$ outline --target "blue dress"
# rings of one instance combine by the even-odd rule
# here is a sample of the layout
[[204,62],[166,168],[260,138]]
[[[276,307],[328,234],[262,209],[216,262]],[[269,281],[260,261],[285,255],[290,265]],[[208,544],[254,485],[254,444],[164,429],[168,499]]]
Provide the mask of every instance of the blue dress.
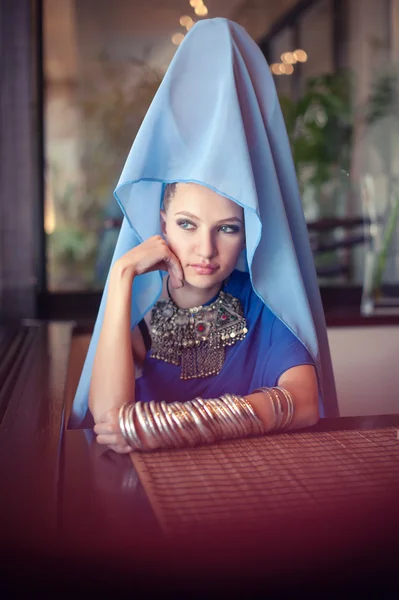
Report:
[[181,367],[152,358],[149,349],[144,363],[142,375],[136,381],[136,399],[145,402],[150,400],[171,402],[176,401],[184,402],[199,396],[206,398],[215,398],[225,393],[232,393],[245,396],[258,387],[265,386],[269,387],[277,385],[279,377],[287,370],[298,365],[309,364],[314,365],[312,358],[304,346],[294,335],[270,310],[254,292],[250,280],[249,274],[234,270],[223,290],[238,298],[241,302],[247,323],[248,332],[245,338],[234,345],[226,348],[225,362],[220,372],[216,375],[203,378],[184,380],[180,379]]

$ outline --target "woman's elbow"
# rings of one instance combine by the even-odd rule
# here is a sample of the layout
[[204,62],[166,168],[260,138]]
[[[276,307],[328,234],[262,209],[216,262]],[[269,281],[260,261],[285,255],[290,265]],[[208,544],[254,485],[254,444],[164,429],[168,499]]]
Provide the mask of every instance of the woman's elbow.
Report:
[[320,418],[318,403],[318,398],[316,395],[311,401],[307,403],[306,407],[303,412],[303,416],[301,420],[303,421],[305,427],[312,426],[316,425]]
[[317,424],[320,418],[318,407],[315,408],[315,409],[310,412],[308,419],[308,426],[313,426]]

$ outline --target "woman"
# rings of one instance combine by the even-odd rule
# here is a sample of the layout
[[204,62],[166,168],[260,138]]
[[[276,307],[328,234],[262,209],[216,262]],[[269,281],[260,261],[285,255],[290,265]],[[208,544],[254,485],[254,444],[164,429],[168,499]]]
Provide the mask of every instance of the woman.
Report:
[[[324,319],[310,248],[286,133],[272,77],[260,50],[241,27],[221,18],[200,22],[187,35],[170,66],[133,145],[115,194],[125,216],[88,354],[75,399],[71,426],[79,426],[85,417],[89,396],[98,441],[122,453],[131,450],[120,429],[119,412],[124,403],[139,400],[192,401],[197,395],[227,393],[244,396],[244,405],[268,432],[273,426],[276,407],[263,387],[281,387],[287,399],[285,410],[295,407],[291,428],[314,424],[320,416],[338,414]],[[168,346],[175,364],[165,355],[167,326],[160,313],[201,306],[212,306],[220,299],[235,306],[233,312],[241,327],[233,344],[213,351],[214,368],[209,363],[210,345],[200,358],[196,348],[173,355],[174,348]],[[153,347],[147,355],[138,325],[145,318],[149,325],[152,316]],[[144,360],[143,376],[135,382],[135,364]],[[145,434],[136,420],[140,440]],[[162,293],[165,304],[155,303]],[[174,321],[173,335],[180,335]],[[136,359],[132,358],[132,339]],[[164,194],[166,202],[160,215]]]

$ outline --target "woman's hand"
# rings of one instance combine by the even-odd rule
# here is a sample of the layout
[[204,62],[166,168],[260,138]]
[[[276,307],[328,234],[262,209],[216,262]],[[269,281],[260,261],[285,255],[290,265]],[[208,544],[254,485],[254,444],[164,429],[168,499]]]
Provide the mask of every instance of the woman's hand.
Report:
[[113,408],[104,413],[94,427],[94,431],[97,436],[97,442],[100,444],[109,446],[114,451],[120,454],[126,454],[132,452],[132,448],[126,443],[121,433],[119,425],[119,408]]
[[165,241],[161,236],[157,235],[150,238],[126,253],[114,263],[113,269],[120,271],[121,273],[128,272],[133,278],[138,275],[153,271],[160,270],[167,271],[170,276],[171,283],[174,288],[179,288],[183,286],[183,270],[180,261],[172,252]]

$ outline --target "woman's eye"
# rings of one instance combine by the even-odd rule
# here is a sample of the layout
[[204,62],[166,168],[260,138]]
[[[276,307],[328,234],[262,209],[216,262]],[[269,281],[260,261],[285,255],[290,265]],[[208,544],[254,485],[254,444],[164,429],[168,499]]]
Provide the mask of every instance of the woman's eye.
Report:
[[225,226],[221,226],[219,230],[223,232],[224,233],[232,234],[234,233],[238,233],[239,231],[239,227],[231,225],[223,225]]
[[180,228],[187,230],[192,230],[195,226],[191,223],[187,221],[178,221],[177,223]]

